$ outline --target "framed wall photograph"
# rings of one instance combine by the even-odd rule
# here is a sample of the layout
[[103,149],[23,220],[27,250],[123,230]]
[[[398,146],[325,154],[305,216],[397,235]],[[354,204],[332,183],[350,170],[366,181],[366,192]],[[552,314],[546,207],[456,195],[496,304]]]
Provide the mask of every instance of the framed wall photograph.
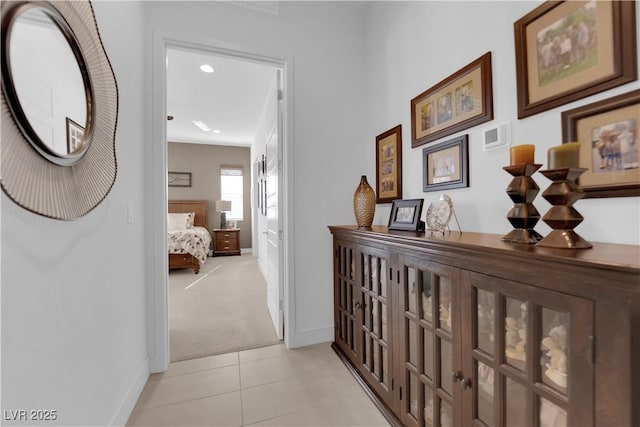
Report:
[[402,127],[399,125],[375,137],[376,139],[376,203],[389,203],[394,200],[402,198]]
[[192,185],[191,178],[193,173],[187,172],[173,172],[169,171],[168,174],[168,187],[191,187]]
[[423,192],[439,191],[446,189],[469,187],[469,170],[468,135],[463,135],[447,141],[433,146],[427,147],[423,149]]
[[479,124],[493,119],[492,73],[491,68],[491,51],[482,56],[422,93],[411,100],[411,121],[412,147],[414,148]]
[[66,131],[67,149],[67,153],[70,154],[76,152],[82,145],[83,138],[85,129],[80,125],[68,117],[66,117]]
[[268,215],[267,194],[267,186],[268,182],[265,178],[263,188],[263,215],[267,216]]
[[419,231],[424,229],[424,222],[420,220],[424,201],[423,199],[409,199],[405,200],[393,200],[388,226],[388,230],[400,230]]
[[577,142],[581,144],[579,155],[579,166],[588,170],[580,176],[578,184],[585,193],[585,198],[640,196],[640,160],[638,130],[640,123],[640,89],[634,91],[579,107],[562,113],[563,142]]
[[514,23],[518,110],[518,118],[524,118],[620,85],[637,80],[637,48],[634,1],[592,1],[547,1]]
[[256,172],[256,177],[259,178],[262,176],[262,162],[260,157],[258,157],[255,162]]

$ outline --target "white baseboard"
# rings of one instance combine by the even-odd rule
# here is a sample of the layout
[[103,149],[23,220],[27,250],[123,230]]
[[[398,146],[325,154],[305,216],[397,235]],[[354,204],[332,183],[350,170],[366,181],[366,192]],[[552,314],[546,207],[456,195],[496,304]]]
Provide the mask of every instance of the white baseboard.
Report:
[[251,254],[253,252],[252,249],[253,248],[241,248],[241,254]]
[[127,392],[118,409],[112,419],[109,425],[118,427],[125,426],[149,377],[149,359],[146,359],[133,380]]
[[303,331],[297,331],[293,336],[293,340],[288,343],[288,348],[295,348],[326,342],[330,342],[334,341],[334,325],[324,327],[311,329]]

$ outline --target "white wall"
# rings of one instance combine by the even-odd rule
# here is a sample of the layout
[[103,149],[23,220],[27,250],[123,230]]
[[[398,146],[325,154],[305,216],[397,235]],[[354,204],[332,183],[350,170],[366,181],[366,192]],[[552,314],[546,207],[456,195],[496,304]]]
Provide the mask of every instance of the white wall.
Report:
[[353,222],[352,195],[365,168],[365,157],[362,152],[364,121],[364,19],[362,3],[322,2],[279,2],[279,14],[271,14],[218,2],[151,2],[147,4],[147,30],[179,40],[196,40],[202,44],[286,60],[286,87],[290,121],[287,129],[291,160],[285,167],[290,175],[288,190],[292,205],[289,235],[284,237],[292,243],[292,278],[291,312],[295,317],[295,325],[284,332],[291,337],[289,344],[295,346],[333,339],[331,238],[326,225]]
[[[45,424],[73,426],[124,424],[148,374],[147,363],[144,272],[141,261],[145,251],[144,235],[143,174],[145,159],[143,120],[143,10],[141,3],[121,2],[93,2],[100,32],[118,81],[120,104],[116,142],[118,173],[115,185],[104,202],[84,218],[71,222],[55,221],[31,214],[14,204],[2,193],[1,238],[2,296],[2,409],[49,409],[57,411],[58,420]],[[129,205],[134,219],[131,225],[126,219]]]
[[[510,120],[512,127],[513,145],[532,143],[536,145],[536,162],[545,164],[547,148],[561,144],[561,112],[602,99],[640,88],[637,81],[522,120],[517,120],[517,114],[513,23],[542,2],[473,2],[372,2],[367,15],[366,77],[367,91],[366,141],[363,150],[367,156],[368,176],[375,177],[375,152],[372,148],[375,136],[400,123],[403,127],[403,198],[425,198],[425,208],[432,199],[439,197],[440,192],[423,193],[422,185],[422,147],[412,149],[409,108],[411,99],[488,51],[492,52],[493,72],[494,120],[440,140],[444,141],[461,134],[469,133],[470,188],[445,191],[452,199],[463,230],[504,234],[512,229],[505,216],[512,204],[504,190],[512,177],[501,169],[509,162],[508,148],[484,153],[481,148],[483,129]],[[575,230],[588,241],[640,244],[640,197],[579,200],[574,207],[586,218]],[[550,206],[540,195],[550,182],[539,173],[534,178],[542,190],[534,204],[543,216]],[[387,224],[390,205],[378,205],[375,220],[377,224]],[[541,220],[535,229],[545,236],[551,229]],[[636,8],[636,20],[640,23],[640,8]]]

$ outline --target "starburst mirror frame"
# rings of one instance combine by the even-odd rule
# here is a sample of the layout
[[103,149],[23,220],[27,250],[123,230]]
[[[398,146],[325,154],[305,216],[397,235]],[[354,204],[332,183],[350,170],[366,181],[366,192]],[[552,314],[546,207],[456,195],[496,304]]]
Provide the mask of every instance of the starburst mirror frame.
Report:
[[[2,25],[2,75],[0,165],[0,185],[7,196],[20,206],[34,213],[58,220],[73,220],[83,217],[103,201],[114,185],[117,173],[115,139],[118,111],[118,91],[115,76],[100,37],[91,1],[56,1],[48,2],[2,1],[0,5]],[[23,111],[11,78],[10,49],[11,30],[18,16],[30,8],[38,8],[52,20],[67,40],[77,60],[85,87],[87,119],[82,144],[86,147],[75,155],[57,155],[43,151],[43,143],[33,130]]]

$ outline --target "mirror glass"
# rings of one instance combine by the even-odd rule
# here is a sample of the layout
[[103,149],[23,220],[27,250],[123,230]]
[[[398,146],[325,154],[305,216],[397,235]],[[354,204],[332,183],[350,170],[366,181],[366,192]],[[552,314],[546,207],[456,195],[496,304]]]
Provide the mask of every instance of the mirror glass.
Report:
[[69,160],[80,156],[87,149],[89,137],[84,137],[88,117],[87,104],[87,92],[79,63],[67,39],[60,28],[49,14],[42,7],[31,7],[24,10],[16,17],[10,30],[9,61],[13,86],[19,103],[29,124],[35,133],[36,138],[31,135],[32,142],[54,162],[59,163],[56,158]]

